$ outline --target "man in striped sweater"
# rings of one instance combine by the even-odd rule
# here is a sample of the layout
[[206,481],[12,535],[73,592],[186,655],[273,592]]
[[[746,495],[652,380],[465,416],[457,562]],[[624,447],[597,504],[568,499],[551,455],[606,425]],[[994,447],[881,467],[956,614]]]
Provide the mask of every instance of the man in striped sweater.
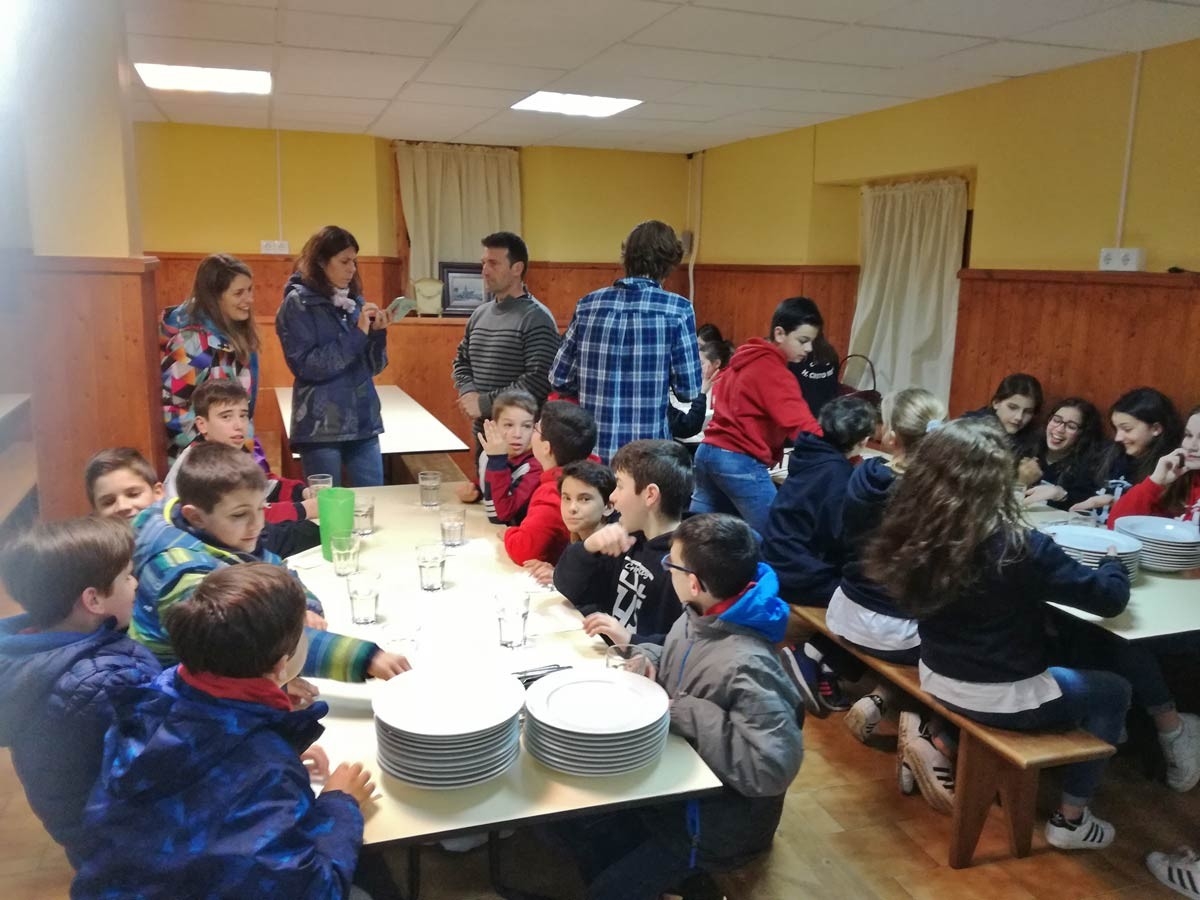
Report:
[[529,259],[527,246],[519,236],[510,232],[500,232],[483,237],[482,274],[489,300],[475,309],[468,322],[453,365],[453,380],[459,395],[458,404],[462,412],[475,423],[475,433],[481,432],[483,419],[492,418],[492,401],[503,391],[515,388],[528,391],[541,406],[549,392],[548,372],[560,344],[560,336],[553,316],[543,304],[529,294],[523,282]]

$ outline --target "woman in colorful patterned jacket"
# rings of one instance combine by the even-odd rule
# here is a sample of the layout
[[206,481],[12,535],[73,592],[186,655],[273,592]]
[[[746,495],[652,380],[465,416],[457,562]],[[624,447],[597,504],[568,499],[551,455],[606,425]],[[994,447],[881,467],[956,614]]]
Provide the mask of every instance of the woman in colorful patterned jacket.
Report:
[[[194,389],[209,379],[236,379],[249,393],[251,417],[254,411],[258,381],[258,357],[259,341],[253,318],[253,283],[250,269],[234,256],[215,254],[205,258],[198,267],[190,299],[165,311],[160,324],[160,337],[163,417],[168,437],[168,456],[171,461],[195,439],[196,433],[190,399]],[[258,457],[262,454],[251,425],[247,437],[248,448]]]

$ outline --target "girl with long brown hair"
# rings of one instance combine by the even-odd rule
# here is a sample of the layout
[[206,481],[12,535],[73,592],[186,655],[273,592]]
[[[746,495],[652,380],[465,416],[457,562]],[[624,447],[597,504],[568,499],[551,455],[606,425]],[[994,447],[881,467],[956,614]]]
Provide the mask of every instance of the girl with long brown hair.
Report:
[[[193,391],[207,380],[232,379],[242,384],[250,398],[250,409],[253,416],[258,382],[258,359],[259,341],[253,318],[253,277],[248,265],[228,254],[213,254],[202,260],[197,269],[190,298],[182,304],[165,310],[160,323],[160,340],[163,417],[168,436],[168,456],[172,460],[195,439],[196,434],[190,400]],[[251,424],[247,437],[247,446],[261,455]]]
[[[1131,694],[1127,681],[1109,672],[1051,667],[1044,625],[1049,600],[1103,616],[1119,615],[1129,601],[1129,578],[1114,548],[1095,571],[1071,559],[1051,538],[1024,525],[1013,487],[1014,460],[1007,434],[991,420],[955,420],[923,439],[893,493],[880,526],[865,553],[866,574],[886,587],[899,609],[919,621],[921,687],[963,716],[1000,728],[1033,731],[1083,728],[1114,745],[1118,741]],[[1101,849],[1111,843],[1116,829],[1091,813],[1087,806],[1103,774],[1104,760],[1065,766],[1061,804],[1046,826],[1047,843],[1065,849]]]

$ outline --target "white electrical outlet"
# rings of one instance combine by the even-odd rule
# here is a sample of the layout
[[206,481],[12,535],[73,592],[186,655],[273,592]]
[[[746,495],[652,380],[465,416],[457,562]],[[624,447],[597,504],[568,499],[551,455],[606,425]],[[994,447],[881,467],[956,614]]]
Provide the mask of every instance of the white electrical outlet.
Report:
[[264,240],[260,242],[260,252],[264,254],[280,254],[285,255],[289,254],[289,242],[284,240]]
[[1105,248],[1100,251],[1099,264],[1099,269],[1103,271],[1144,271],[1145,251],[1141,248]]

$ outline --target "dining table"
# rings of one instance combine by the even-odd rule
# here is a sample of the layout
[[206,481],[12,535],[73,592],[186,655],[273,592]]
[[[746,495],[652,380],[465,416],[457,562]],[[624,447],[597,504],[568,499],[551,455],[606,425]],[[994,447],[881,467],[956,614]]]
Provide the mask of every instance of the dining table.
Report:
[[[1190,633],[1200,633],[1200,569],[1170,573],[1152,571],[1142,566],[1132,581],[1130,599],[1124,611],[1116,616],[1107,618],[1061,604],[1052,603],[1055,608],[1070,616],[1101,628],[1118,638],[1130,641],[1137,641]],[[1095,518],[1087,515],[1065,512],[1042,504],[1024,510],[1026,519],[1034,527],[1056,525],[1077,525],[1101,527]]]
[[[384,649],[406,655],[414,670],[425,667],[484,680],[548,666],[605,667],[605,642],[582,631],[582,615],[551,587],[542,586],[506,556],[500,537],[503,527],[489,523],[482,504],[461,504],[451,485],[442,484],[439,508],[422,506],[418,485],[404,485],[356,489],[357,500],[368,495],[374,502],[374,532],[361,538],[358,568],[378,571],[381,585],[376,623],[356,625],[352,620],[346,578],[337,575],[318,547],[287,559],[286,563],[323,604],[329,630],[374,641]],[[649,764],[623,774],[600,776],[567,775],[542,764],[522,748],[514,763],[497,776],[471,787],[437,790],[406,783],[384,772],[379,764],[372,700],[387,684],[374,680],[359,684],[313,679],[330,709],[320,743],[333,767],[342,762],[362,762],[378,788],[364,810],[364,859],[386,848],[408,848],[408,896],[414,899],[419,891],[420,845],[470,833],[489,836],[489,869],[495,891],[512,897],[501,883],[498,834],[501,830],[633,807],[678,801],[720,792],[721,782],[684,738],[670,734],[661,754]],[[464,544],[445,548],[444,587],[435,591],[421,590],[416,548],[442,543],[441,511],[465,509]],[[525,645],[509,649],[499,644],[498,605],[526,595],[530,604]]]

